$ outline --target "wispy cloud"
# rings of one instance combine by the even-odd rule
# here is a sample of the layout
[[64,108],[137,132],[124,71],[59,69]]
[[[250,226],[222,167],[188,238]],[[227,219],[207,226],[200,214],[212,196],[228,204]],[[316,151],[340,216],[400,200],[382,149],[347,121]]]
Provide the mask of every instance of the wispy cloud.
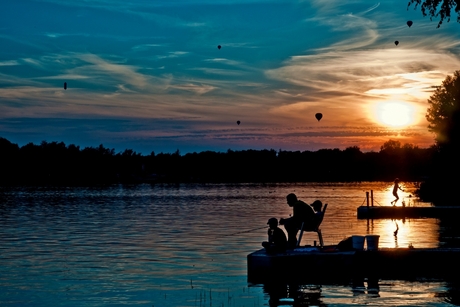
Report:
[[81,67],[76,68],[71,71],[73,71],[80,75],[90,75],[94,78],[95,76],[108,75],[113,78],[135,87],[140,88],[144,87],[147,83],[147,78],[141,74],[136,71],[138,68],[130,65],[120,64],[111,62],[104,59],[98,56],[91,54],[80,54],[74,56],[89,64]]
[[65,34],[59,33],[45,33],[45,36],[52,38],[57,38],[65,36]]
[[10,60],[8,61],[0,61],[0,66],[14,66],[19,65],[19,62],[16,60]]
[[426,49],[391,49],[378,47],[371,50],[326,52],[313,55],[299,56],[293,57],[280,68],[266,71],[268,78],[273,78],[308,88],[313,88],[319,91],[339,91],[350,94],[368,92],[374,89],[386,89],[388,84],[393,87],[399,85],[401,90],[409,91],[414,88],[420,88],[418,81],[411,77],[413,73],[423,73],[423,88],[438,82],[441,76],[451,72],[452,65],[460,65],[460,56],[440,50]]
[[240,76],[244,74],[245,73],[240,70],[221,69],[213,68],[207,68],[201,67],[203,68],[195,68],[192,70],[197,70],[202,71],[208,74],[212,74],[226,76]]
[[25,63],[36,67],[43,68],[43,65],[41,61],[36,59],[30,58],[23,58],[22,61],[25,62]]
[[137,51],[152,49],[150,48],[165,47],[165,45],[161,44],[140,44],[142,45],[137,45],[132,47],[133,50],[139,50]]
[[214,58],[212,59],[205,59],[204,62],[214,63],[223,64],[231,66],[241,66],[242,64],[242,62],[229,59],[223,58]]
[[179,85],[171,85],[170,88],[193,92],[201,95],[202,94],[206,93],[213,90],[215,88],[213,87],[208,85],[188,84],[183,84]]
[[190,52],[182,51],[171,51],[170,53],[169,51],[167,55],[160,55],[156,56],[157,59],[161,59],[176,58],[184,56],[188,54]]
[[380,6],[380,2],[379,2],[360,13],[358,14],[365,14],[372,11],[376,9]]

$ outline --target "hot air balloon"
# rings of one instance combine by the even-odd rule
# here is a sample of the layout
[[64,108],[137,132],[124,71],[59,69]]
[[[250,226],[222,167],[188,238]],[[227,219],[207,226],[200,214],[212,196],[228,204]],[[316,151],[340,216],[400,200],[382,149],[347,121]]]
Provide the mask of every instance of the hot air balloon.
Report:
[[217,48],[220,49],[221,49],[221,45],[218,45]]
[[409,20],[408,22],[407,20],[407,24],[410,28],[412,26],[413,22]]
[[237,124],[240,125],[240,121],[238,119]]
[[65,91],[67,88],[67,84],[68,83],[64,82],[64,87]]
[[323,113],[316,113],[315,116],[318,121],[320,121],[321,120],[323,115],[321,114]]
[[396,41],[394,42],[396,46],[399,44],[399,41]]

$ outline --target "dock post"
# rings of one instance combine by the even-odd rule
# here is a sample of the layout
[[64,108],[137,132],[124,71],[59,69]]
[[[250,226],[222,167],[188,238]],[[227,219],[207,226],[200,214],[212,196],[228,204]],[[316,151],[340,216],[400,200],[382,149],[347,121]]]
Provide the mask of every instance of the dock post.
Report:
[[373,191],[372,189],[371,191],[371,206],[373,207],[374,206]]
[[367,207],[369,207],[369,192],[366,192],[366,195]]

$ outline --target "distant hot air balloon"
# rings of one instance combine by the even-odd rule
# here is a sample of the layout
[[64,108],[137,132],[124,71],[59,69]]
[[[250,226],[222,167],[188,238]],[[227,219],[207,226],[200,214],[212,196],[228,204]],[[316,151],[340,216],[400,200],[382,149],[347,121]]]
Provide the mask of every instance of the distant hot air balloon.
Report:
[[399,41],[395,41],[395,42],[396,47],[399,43]]
[[237,123],[239,126],[241,122],[238,120]]
[[407,24],[410,28],[412,26],[413,22],[409,20],[408,22],[407,20]]
[[315,116],[318,121],[320,121],[321,120],[323,115],[321,114],[323,113],[316,113]]
[[64,82],[64,87],[65,91],[67,88],[67,84],[68,83]]
[[221,45],[218,45],[217,48],[220,49],[221,49]]

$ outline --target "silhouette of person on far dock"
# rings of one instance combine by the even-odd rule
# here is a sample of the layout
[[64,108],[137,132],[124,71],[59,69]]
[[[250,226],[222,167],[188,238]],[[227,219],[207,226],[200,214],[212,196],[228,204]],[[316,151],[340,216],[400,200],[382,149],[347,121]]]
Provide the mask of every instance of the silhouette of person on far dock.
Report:
[[398,178],[397,177],[394,181],[393,194],[395,197],[395,201],[394,199],[391,203],[394,207],[399,199],[398,193],[398,189],[402,191],[405,191],[399,186],[399,182],[400,182]]

